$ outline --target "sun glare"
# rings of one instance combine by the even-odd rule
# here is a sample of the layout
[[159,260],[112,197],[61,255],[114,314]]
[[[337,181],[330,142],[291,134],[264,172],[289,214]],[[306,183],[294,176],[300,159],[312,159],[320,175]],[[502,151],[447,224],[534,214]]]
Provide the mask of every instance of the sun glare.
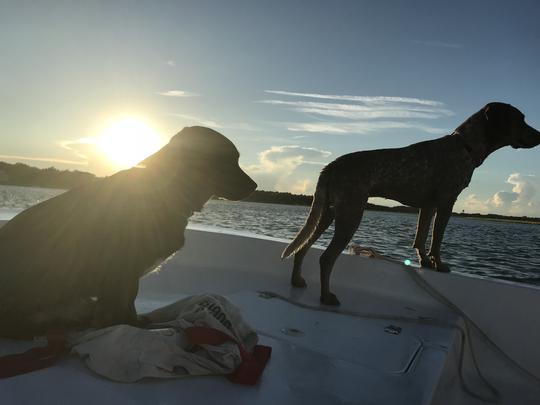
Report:
[[100,148],[110,161],[116,166],[121,169],[133,167],[145,158],[158,150],[164,143],[162,139],[156,131],[148,124],[140,119],[130,117],[121,119],[114,122],[102,132],[98,142]]

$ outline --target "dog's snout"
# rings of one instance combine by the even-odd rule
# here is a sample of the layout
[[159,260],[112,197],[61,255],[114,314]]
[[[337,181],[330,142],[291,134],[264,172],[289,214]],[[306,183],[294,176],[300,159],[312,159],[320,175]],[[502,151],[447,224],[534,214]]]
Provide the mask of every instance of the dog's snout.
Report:
[[217,191],[217,195],[232,200],[240,200],[250,195],[257,187],[257,183],[246,173],[238,166],[236,169],[228,173],[221,181]]
[[252,178],[247,175],[246,175],[248,179],[249,184],[247,188],[250,189],[250,192],[255,191],[258,186],[258,185]]
[[530,126],[529,127],[531,135],[531,137],[537,141],[537,144],[540,143],[540,131]]
[[523,128],[522,134],[519,138],[517,144],[511,144],[515,148],[531,148],[536,146],[540,144],[540,132],[534,128],[526,124],[524,130]]
[[252,193],[257,187],[258,186],[256,182],[246,173],[242,170],[241,169],[242,175],[242,184],[243,182],[242,188],[245,190],[246,196]]

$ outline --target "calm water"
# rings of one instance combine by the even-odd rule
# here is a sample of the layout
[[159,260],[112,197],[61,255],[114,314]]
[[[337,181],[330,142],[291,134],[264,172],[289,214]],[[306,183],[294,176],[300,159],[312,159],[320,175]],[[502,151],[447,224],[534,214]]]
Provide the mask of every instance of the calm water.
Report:
[[[453,271],[473,274],[540,285],[540,225],[501,222],[456,218],[451,218],[445,234],[445,241],[443,245],[443,259],[451,265]],[[305,220],[310,207],[304,207],[244,202],[210,201],[201,212],[194,215],[189,222],[252,232],[257,234],[292,239]],[[410,247],[414,238],[416,222],[416,216],[409,214],[367,211],[353,241],[360,245],[373,248],[381,254],[403,261],[407,259],[416,262],[414,250]],[[0,186],[0,219],[9,219],[25,208],[59,194],[60,190],[6,186]],[[332,226],[317,243],[321,245],[327,245],[331,237]]]
[[12,186],[6,186],[0,185],[0,220],[6,220],[11,218],[19,212],[31,206],[55,196],[63,192],[63,190]]

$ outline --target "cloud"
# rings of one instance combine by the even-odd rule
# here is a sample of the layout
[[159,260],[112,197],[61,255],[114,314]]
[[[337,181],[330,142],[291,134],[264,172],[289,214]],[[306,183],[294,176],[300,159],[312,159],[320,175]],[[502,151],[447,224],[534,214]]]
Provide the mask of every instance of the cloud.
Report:
[[463,45],[461,44],[450,42],[437,41],[417,40],[412,40],[409,42],[416,44],[425,46],[429,47],[448,48],[458,49],[463,48]]
[[518,193],[512,192],[500,191],[496,193],[487,201],[496,207],[501,208],[505,208],[509,207],[512,203],[518,199],[519,195]]
[[296,194],[308,194],[312,193],[313,185],[313,181],[309,179],[304,179],[302,180],[298,180],[293,184],[289,187],[290,192]]
[[58,145],[62,148],[70,152],[82,160],[87,167],[89,171],[99,176],[111,174],[112,167],[103,156],[103,152],[99,145],[99,141],[97,137],[82,137],[71,140],[64,140],[59,142]]
[[180,90],[168,90],[170,91],[157,92],[157,94],[170,97],[178,97],[182,98],[189,97],[195,97],[199,96],[199,94],[191,92]]
[[433,120],[454,115],[452,111],[444,107],[442,102],[434,100],[406,97],[339,95],[329,95],[317,93],[306,93],[277,90],[266,90],[265,92],[271,94],[285,96],[281,99],[266,99],[257,102],[271,105],[307,115],[318,120],[310,122],[289,122],[281,123],[290,131],[296,131],[335,134],[364,134],[379,130],[402,129],[415,129],[433,134],[443,134],[448,130],[412,120]]
[[321,165],[325,163],[316,160],[326,158],[331,155],[331,152],[311,147],[305,147],[294,145],[290,145],[288,146],[273,146],[269,149],[262,152],[259,155],[261,163],[272,166],[276,164],[280,165],[287,162],[295,166],[302,164],[315,164]]
[[16,161],[31,162],[38,162],[49,163],[57,167],[62,167],[70,169],[74,166],[85,166],[81,170],[89,171],[99,176],[111,174],[111,171],[115,169],[104,157],[97,138],[93,137],[82,137],[78,139],[57,141],[56,146],[63,150],[62,154],[67,158],[32,156],[10,155],[0,155],[0,159]]
[[324,99],[348,101],[362,102],[367,104],[378,105],[390,103],[410,103],[423,105],[440,106],[444,104],[441,102],[424,99],[404,97],[373,96],[336,95],[330,95],[315,93],[309,93],[295,92],[276,90],[265,90],[266,93],[276,94],[280,95],[301,97],[310,98]]
[[72,165],[87,165],[86,161],[73,160],[56,158],[50,157],[23,156],[17,155],[0,155],[0,159],[7,160],[25,161],[40,162],[46,162],[63,164]]
[[469,213],[480,213],[485,214],[489,212],[488,201],[484,201],[475,194],[470,194],[464,198],[459,198],[455,205],[454,210],[455,211],[463,209],[465,211]]
[[494,213],[503,215],[524,216],[540,216],[540,201],[538,200],[536,191],[540,186],[540,177],[533,175],[525,175],[518,173],[511,173],[505,183],[513,185],[511,191],[502,190],[495,193],[490,197],[484,200],[480,198],[475,194],[471,194],[456,204],[467,212]]
[[88,152],[94,150],[97,144],[97,139],[90,137],[84,137],[73,140],[65,140],[59,142],[59,146],[64,149],[68,150],[72,152],[77,156],[87,161],[89,156]]
[[520,204],[531,205],[536,194],[536,190],[540,185],[540,178],[534,175],[523,175],[519,173],[512,173],[507,180],[507,184],[508,183],[513,185],[512,192],[517,193],[516,203]]
[[246,168],[247,172],[255,178],[261,189],[285,191],[304,194],[312,191],[318,174],[316,170],[313,170],[313,166],[319,166],[323,168],[332,152],[315,148],[292,145],[286,145],[284,146],[274,146],[259,153],[259,163]]
[[333,134],[366,134],[374,131],[388,129],[416,129],[433,134],[442,134],[448,131],[446,129],[424,125],[420,123],[414,122],[382,121],[365,121],[363,122],[344,123],[330,122],[296,123],[288,123],[286,128],[290,131],[296,131]]
[[211,128],[216,130],[229,129],[234,130],[255,131],[259,131],[259,128],[249,123],[243,122],[221,123],[216,122],[216,121],[196,116],[176,113],[170,113],[169,115],[182,118],[187,121],[188,125],[199,125]]
[[118,170],[119,168],[116,163],[111,161],[105,157],[102,144],[102,140],[97,136],[92,137],[83,137],[71,140],[64,140],[59,142],[58,145],[62,148],[70,152],[86,163],[87,170],[99,176],[109,175]]
[[165,64],[171,67],[175,67],[176,66],[176,62],[172,60],[169,60],[165,62]]
[[511,191],[498,191],[487,201],[487,205],[493,208],[497,208],[499,212],[514,215],[538,215],[538,208],[540,208],[540,203],[535,200],[536,192],[537,188],[540,187],[540,178],[534,175],[525,175],[518,173],[512,173],[505,182],[513,186]]
[[[85,166],[84,170],[86,170],[98,175],[110,174],[111,168],[103,158],[103,154],[98,145],[97,139],[92,137],[84,137],[71,140],[65,140],[57,142],[57,146],[64,150],[63,155],[70,155],[65,158],[48,157],[32,156],[8,155],[0,155],[0,159],[20,161],[37,162],[51,163],[56,166],[60,165],[73,166]],[[78,159],[71,159],[68,157],[75,157]]]
[[337,118],[358,119],[399,118],[410,118],[433,119],[439,118],[443,116],[450,116],[454,113],[448,109],[408,105],[396,105],[394,102],[390,105],[376,104],[378,105],[355,104],[343,104],[305,101],[262,100],[259,102],[268,104],[288,107],[295,111],[326,116]]

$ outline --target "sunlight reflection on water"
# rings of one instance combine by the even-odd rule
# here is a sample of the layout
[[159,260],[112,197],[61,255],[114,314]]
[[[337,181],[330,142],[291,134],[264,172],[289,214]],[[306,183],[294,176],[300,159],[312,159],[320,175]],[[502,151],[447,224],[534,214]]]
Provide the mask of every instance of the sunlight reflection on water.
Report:
[[64,190],[41,188],[28,187],[10,186],[6,186],[0,185],[0,220],[8,220],[18,213],[27,208],[38,203],[46,200],[64,192]]

